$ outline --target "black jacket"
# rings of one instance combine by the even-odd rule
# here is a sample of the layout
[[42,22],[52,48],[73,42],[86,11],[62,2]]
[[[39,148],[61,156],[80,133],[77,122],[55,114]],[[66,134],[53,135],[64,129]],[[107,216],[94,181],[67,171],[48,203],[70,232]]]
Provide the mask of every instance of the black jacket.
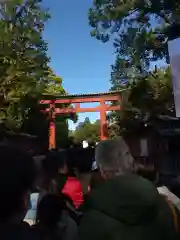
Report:
[[3,240],[39,240],[38,236],[36,234],[26,222],[23,222],[17,225],[1,225],[0,228],[0,239]]

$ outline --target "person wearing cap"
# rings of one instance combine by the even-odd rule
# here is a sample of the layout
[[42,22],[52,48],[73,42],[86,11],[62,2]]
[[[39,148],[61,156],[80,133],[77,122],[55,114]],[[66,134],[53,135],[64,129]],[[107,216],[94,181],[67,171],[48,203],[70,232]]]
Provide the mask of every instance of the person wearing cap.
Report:
[[106,140],[99,143],[96,148],[95,153],[95,158],[103,180],[102,183],[95,187],[91,192],[86,200],[86,209],[80,223],[79,230],[80,240],[116,240],[120,239],[125,240],[160,240],[158,239],[169,240],[180,239],[179,219],[179,211],[169,202],[165,198],[159,194],[155,186],[149,181],[137,175],[133,174],[133,166],[134,160],[127,145],[121,137],[114,140]]

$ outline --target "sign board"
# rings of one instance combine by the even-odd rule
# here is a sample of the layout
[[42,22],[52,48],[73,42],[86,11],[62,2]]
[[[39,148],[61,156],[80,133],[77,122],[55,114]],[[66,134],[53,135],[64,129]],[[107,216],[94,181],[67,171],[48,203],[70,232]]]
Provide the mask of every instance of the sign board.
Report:
[[168,42],[168,46],[170,61],[172,77],[173,90],[174,94],[175,107],[176,113],[176,117],[180,117],[180,38],[178,38],[173,40],[172,40]]

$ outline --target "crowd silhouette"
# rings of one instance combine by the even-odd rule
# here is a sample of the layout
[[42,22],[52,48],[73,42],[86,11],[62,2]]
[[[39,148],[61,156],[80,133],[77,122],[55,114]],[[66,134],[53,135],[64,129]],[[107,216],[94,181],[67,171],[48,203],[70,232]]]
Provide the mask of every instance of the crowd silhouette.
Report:
[[80,147],[64,149],[52,149],[38,156],[34,156],[32,152],[25,153],[8,146],[0,146],[1,159],[0,178],[0,214],[1,218],[0,231],[0,238],[9,240],[13,239],[28,240],[32,239],[43,240],[74,240],[78,239],[83,240],[125,240],[180,239],[180,218],[179,207],[180,203],[179,178],[173,179],[172,183],[167,186],[159,185],[158,170],[154,167],[136,163],[123,139],[120,137],[115,140],[108,140],[102,141],[94,148],[84,149]]

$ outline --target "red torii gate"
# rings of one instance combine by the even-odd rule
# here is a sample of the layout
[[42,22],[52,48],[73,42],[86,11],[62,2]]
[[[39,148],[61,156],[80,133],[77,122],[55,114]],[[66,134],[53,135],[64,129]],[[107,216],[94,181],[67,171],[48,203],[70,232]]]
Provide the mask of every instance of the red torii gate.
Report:
[[[53,96],[44,95],[44,97],[46,96],[46,99],[50,97],[52,98],[53,97],[57,99],[53,100],[41,100],[40,103],[41,104],[49,105],[47,109],[41,111],[50,113],[50,121],[49,148],[51,149],[56,147],[56,130],[55,121],[56,115],[61,114],[73,113],[94,112],[100,112],[100,132],[101,140],[104,140],[108,138],[108,133],[106,117],[106,112],[109,111],[116,111],[121,109],[120,103],[114,106],[110,104],[110,105],[105,102],[119,102],[121,99],[120,92],[118,91],[111,91],[113,92],[100,93],[88,94],[66,95]],[[94,102],[98,102],[100,103],[97,107],[82,108],[80,104],[83,103],[92,103]],[[61,107],[62,105],[63,104],[67,104],[67,107]],[[72,107],[72,104],[76,105],[74,106],[76,107]],[[58,104],[61,105],[61,106],[58,106]]]

